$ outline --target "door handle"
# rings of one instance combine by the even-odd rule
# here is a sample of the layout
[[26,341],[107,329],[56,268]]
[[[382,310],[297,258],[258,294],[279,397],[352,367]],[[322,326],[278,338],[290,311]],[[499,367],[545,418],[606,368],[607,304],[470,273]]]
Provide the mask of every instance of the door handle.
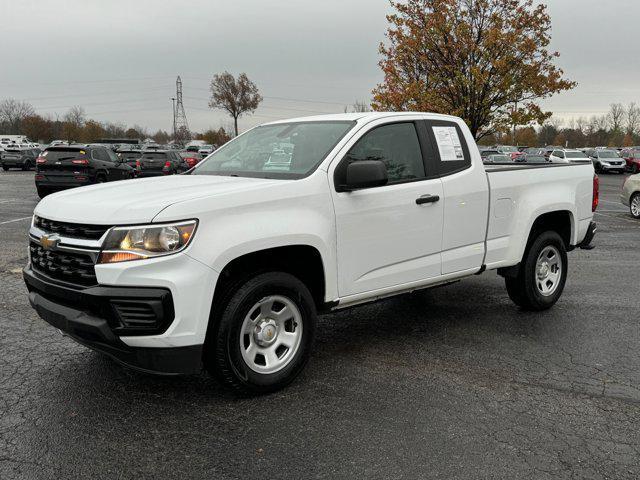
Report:
[[440,198],[438,195],[433,195],[428,194],[420,196],[416,200],[416,204],[420,205],[422,204],[439,202]]

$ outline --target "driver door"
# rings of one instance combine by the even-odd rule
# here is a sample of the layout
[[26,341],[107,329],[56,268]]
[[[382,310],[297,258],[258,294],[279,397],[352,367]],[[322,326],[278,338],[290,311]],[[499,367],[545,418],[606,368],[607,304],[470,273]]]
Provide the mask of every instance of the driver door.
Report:
[[[443,185],[432,166],[434,153],[420,122],[406,121],[391,123],[386,120],[372,123],[365,133],[345,146],[344,156],[334,170],[332,192],[336,219],[339,296],[344,297],[386,289],[395,290],[422,283],[441,275],[441,252],[443,228]],[[343,163],[377,158],[386,164],[389,181],[387,185],[346,192],[337,192],[335,187],[337,175]]]

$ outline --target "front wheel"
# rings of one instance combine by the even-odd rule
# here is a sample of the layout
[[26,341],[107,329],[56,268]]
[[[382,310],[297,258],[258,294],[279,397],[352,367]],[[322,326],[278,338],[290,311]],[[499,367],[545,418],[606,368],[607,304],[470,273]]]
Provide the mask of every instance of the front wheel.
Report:
[[261,274],[246,282],[232,294],[214,328],[205,344],[204,362],[206,369],[217,376],[226,384],[242,394],[263,394],[275,391],[291,383],[303,369],[309,358],[316,327],[316,314],[314,302],[308,289],[299,279],[285,272],[270,272]]
[[630,212],[633,217],[637,219],[640,219],[640,192],[635,192],[632,196],[630,200]]
[[47,188],[45,187],[37,187],[37,193],[40,199],[44,198],[52,192]]
[[563,291],[567,277],[568,265],[565,245],[563,240],[556,232],[548,231],[539,234],[528,247],[521,262],[518,276],[505,278],[506,287],[510,298],[517,305],[526,310],[538,311],[545,310],[552,307],[560,297]]

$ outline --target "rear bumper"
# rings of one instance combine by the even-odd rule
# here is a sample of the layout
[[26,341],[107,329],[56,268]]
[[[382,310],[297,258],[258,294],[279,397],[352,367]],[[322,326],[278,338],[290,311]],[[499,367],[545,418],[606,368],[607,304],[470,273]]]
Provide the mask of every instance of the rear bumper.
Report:
[[143,170],[138,172],[137,176],[138,178],[151,177],[161,176],[165,175],[162,170],[154,171],[145,171]]
[[[157,310],[161,309],[169,322],[173,320],[173,303],[168,304],[166,296],[172,296],[167,290],[159,288],[132,287],[94,287],[78,290],[64,287],[40,277],[28,265],[22,273],[29,292],[29,301],[41,318],[81,344],[105,354],[126,365],[145,372],[164,374],[181,374],[198,373],[201,369],[202,345],[163,348],[133,347],[126,344],[120,339],[119,334],[128,335],[133,333],[119,330],[118,323],[118,315],[111,302],[115,300],[133,300],[153,304]],[[158,301],[162,306],[158,308]]]

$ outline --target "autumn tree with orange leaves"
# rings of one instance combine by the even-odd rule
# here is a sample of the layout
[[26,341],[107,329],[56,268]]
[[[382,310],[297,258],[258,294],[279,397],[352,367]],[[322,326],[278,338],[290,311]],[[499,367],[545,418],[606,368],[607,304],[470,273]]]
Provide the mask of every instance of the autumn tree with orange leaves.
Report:
[[553,63],[560,54],[549,51],[551,21],[545,5],[534,5],[532,0],[408,0],[404,2],[390,1],[396,12],[386,17],[390,24],[386,34],[387,42],[380,45],[380,52],[383,57],[379,63],[384,73],[384,81],[373,90],[373,109],[378,110],[401,110],[424,111],[450,114],[462,117],[467,123],[476,139],[506,129],[512,124],[525,125],[534,122],[541,123],[552,114],[543,111],[536,102],[557,93],[575,87],[576,83],[563,78],[564,72]]

